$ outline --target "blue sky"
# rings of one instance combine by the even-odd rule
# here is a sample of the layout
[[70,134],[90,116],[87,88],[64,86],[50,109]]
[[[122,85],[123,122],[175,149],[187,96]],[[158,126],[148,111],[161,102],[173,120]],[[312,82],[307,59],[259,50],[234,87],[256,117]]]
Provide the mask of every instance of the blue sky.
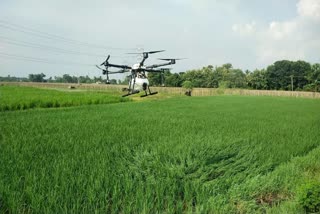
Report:
[[[47,77],[65,74],[99,76],[101,72],[93,66],[102,62],[107,54],[111,54],[110,62],[130,64],[137,62],[137,56],[125,53],[143,49],[150,50],[164,49],[167,51],[153,56],[146,63],[155,63],[157,57],[183,57],[188,58],[172,66],[174,73],[210,65],[216,66],[226,63],[231,63],[237,68],[252,70],[256,68],[263,68],[277,60],[287,59],[292,60],[305,60],[313,63],[320,62],[320,0],[263,0],[259,1],[249,0],[160,0],[156,1],[144,0],[131,1],[87,0],[70,1],[62,0],[49,1],[37,0],[1,0],[0,8],[0,76],[12,75],[21,76],[26,76],[30,73],[45,73]],[[82,42],[81,45],[54,39],[40,37],[35,34],[25,33],[26,29],[31,29]],[[53,64],[36,62],[27,57],[53,62]],[[30,48],[30,44],[39,45],[43,48]],[[91,56],[72,53],[69,52],[85,53]],[[54,48],[65,51],[52,51]],[[44,46],[51,46],[47,50]],[[88,42],[92,45],[83,45]],[[94,47],[93,44],[101,47]]]

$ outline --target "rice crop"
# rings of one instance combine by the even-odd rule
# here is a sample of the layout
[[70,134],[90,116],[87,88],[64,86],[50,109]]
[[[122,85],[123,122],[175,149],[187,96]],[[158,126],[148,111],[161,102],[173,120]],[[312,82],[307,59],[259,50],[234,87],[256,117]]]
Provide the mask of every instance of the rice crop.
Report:
[[29,109],[34,108],[51,108],[77,106],[83,105],[102,104],[122,102],[129,101],[129,98],[122,98],[119,93],[102,91],[90,91],[68,90],[44,89],[31,87],[19,86],[0,86],[0,111],[21,110]]
[[180,97],[150,102],[132,102],[109,105],[91,105],[68,108],[0,112],[0,212],[9,213],[296,213],[305,211],[296,199],[296,193],[300,186],[309,181],[320,181],[320,100],[271,97],[217,96],[215,97]]

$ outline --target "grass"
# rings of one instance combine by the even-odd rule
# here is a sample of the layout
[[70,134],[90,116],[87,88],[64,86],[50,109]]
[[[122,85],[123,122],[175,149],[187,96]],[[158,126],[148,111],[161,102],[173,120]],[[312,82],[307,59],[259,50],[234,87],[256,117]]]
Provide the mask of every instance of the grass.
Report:
[[135,102],[56,109],[38,109],[23,111],[0,112],[0,212],[21,213],[177,213],[304,213],[303,209],[296,199],[296,192],[301,185],[312,180],[320,181],[320,125],[320,100],[262,97],[218,96],[216,97],[184,97],[148,102]]
[[0,111],[24,110],[34,108],[51,108],[76,106],[85,105],[100,104],[115,103],[129,101],[129,98],[123,98],[118,94],[114,92],[91,91],[71,90],[66,90],[44,89],[31,87],[19,86],[0,86]]

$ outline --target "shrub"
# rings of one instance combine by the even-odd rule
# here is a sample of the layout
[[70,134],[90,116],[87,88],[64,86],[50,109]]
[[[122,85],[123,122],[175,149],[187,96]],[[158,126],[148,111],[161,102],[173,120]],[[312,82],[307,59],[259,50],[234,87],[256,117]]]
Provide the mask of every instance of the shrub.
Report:
[[188,81],[184,81],[182,84],[182,87],[188,90],[192,90],[193,89],[193,85],[192,82],[187,80]]
[[307,212],[319,212],[320,210],[320,182],[315,181],[311,181],[301,186],[298,190],[298,198],[299,202]]
[[193,88],[193,86],[192,82],[187,80],[188,81],[184,81],[182,84],[182,87],[186,89],[187,91],[186,90],[185,95],[190,96],[191,96],[191,92]]

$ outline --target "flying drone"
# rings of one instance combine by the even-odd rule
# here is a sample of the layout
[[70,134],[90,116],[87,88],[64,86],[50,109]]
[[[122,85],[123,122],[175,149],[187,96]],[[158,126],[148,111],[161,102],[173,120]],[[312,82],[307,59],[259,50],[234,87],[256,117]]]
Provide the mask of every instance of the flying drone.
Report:
[[[123,97],[139,93],[144,90],[145,94],[140,97],[145,97],[149,95],[154,95],[159,92],[151,92],[148,79],[146,73],[147,72],[164,73],[162,72],[170,70],[170,68],[166,68],[154,69],[164,66],[175,64],[177,60],[181,59],[169,58],[161,58],[158,60],[168,61],[165,63],[155,64],[148,66],[143,65],[145,61],[149,56],[149,54],[153,54],[165,51],[163,50],[159,50],[157,51],[153,51],[138,53],[129,53],[132,54],[142,54],[143,58],[142,58],[141,62],[137,63],[132,66],[124,65],[113,64],[109,63],[110,56],[109,54],[105,61],[99,66],[97,64],[96,67],[103,71],[103,75],[106,75],[106,83],[108,84],[110,83],[109,78],[109,74],[113,74],[130,72],[129,79],[130,77],[129,83],[129,87],[125,90],[129,92],[123,96]],[[110,67],[119,68],[122,70],[114,71],[110,71],[108,70]],[[100,67],[100,66],[104,66],[104,69]]]

